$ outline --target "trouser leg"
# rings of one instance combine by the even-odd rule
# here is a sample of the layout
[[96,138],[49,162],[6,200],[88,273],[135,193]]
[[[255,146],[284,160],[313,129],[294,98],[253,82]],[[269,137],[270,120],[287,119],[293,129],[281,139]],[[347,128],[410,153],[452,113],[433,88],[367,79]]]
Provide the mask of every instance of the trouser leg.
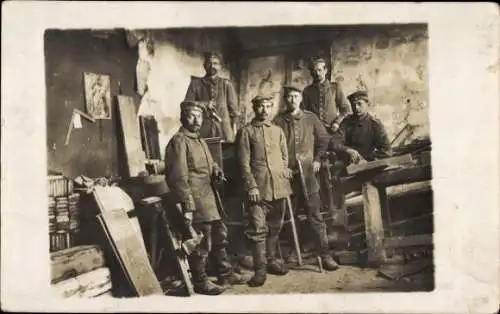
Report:
[[228,232],[227,228],[222,220],[218,220],[213,222],[212,223],[213,254],[214,255],[215,265],[218,276],[218,284],[225,286],[245,283],[250,279],[244,276],[234,273],[232,265],[230,261],[227,253],[228,239]]
[[321,208],[320,201],[319,193],[315,193],[309,196],[308,219],[311,226],[315,234],[316,238],[316,247],[318,254],[322,259],[324,268],[328,270],[336,270],[338,266],[329,253],[327,230],[324,220],[321,215],[320,208]]
[[250,280],[248,284],[253,287],[262,286],[265,282],[267,278],[266,244],[266,239],[268,231],[268,226],[267,226],[265,209],[259,204],[249,204],[248,209],[249,222],[244,232],[252,244],[252,250],[254,269],[254,275]]
[[267,272],[271,274],[278,275],[284,275],[288,273],[288,271],[285,267],[282,261],[277,259],[277,255],[276,253],[279,243],[279,235],[282,229],[283,225],[285,210],[285,206],[286,204],[285,199],[280,199],[272,202],[271,206],[268,207],[267,221],[269,230],[267,238],[266,248],[267,260]]
[[204,236],[201,242],[197,247],[195,251],[190,255],[189,260],[191,270],[196,293],[211,295],[217,295],[222,293],[225,289],[212,283],[208,278],[206,271],[208,256],[212,246],[212,235],[211,237],[212,227],[211,223],[194,223],[193,228],[198,232],[203,234]]

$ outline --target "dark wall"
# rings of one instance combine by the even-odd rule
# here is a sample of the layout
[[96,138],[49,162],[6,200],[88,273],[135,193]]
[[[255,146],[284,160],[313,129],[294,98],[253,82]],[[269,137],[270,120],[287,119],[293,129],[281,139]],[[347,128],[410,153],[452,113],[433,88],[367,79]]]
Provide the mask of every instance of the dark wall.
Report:
[[[85,175],[90,177],[115,176],[122,174],[123,163],[117,158],[123,154],[116,108],[116,96],[119,91],[119,83],[123,94],[135,97],[135,70],[137,62],[137,49],[128,47],[123,33],[116,31],[95,33],[85,30],[48,30],[45,34],[45,51],[47,98],[47,134],[48,170],[62,171],[66,176],[73,178],[79,175]],[[98,120],[94,124],[82,118],[83,129],[72,130],[69,144],[65,146],[65,139],[74,107],[85,112],[85,103],[83,77],[83,72],[91,72],[111,75],[111,94],[113,102],[113,108],[111,120]]]

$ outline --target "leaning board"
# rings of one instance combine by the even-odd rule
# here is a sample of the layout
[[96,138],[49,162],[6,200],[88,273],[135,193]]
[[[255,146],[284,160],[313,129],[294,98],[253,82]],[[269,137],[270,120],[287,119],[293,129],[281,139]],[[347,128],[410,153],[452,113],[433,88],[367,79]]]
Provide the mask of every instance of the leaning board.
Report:
[[97,216],[119,261],[128,279],[139,297],[156,294],[162,295],[163,291],[149,261],[147,253],[142,244],[142,240],[135,231],[129,219],[126,211],[122,209],[116,209],[102,212]]
[[118,95],[118,110],[120,118],[123,135],[124,144],[129,174],[130,177],[136,177],[141,172],[146,171],[145,166],[145,154],[142,147],[139,124],[134,102],[132,97],[122,95]]

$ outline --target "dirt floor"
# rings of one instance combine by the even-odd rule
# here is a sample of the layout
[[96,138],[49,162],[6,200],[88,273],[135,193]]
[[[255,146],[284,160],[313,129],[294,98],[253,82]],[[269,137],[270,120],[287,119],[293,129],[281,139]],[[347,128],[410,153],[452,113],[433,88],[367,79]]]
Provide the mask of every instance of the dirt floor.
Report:
[[[251,288],[246,285],[240,285],[231,287],[225,294],[267,294],[271,293],[275,294],[294,293],[328,293],[340,291],[347,292],[386,291],[388,292],[401,291],[433,291],[433,275],[431,271],[424,272],[397,280],[390,280],[378,275],[378,269],[363,269],[358,267],[348,266],[342,266],[336,271],[324,273],[320,273],[317,266],[307,265],[300,269],[292,270],[285,276],[281,276],[269,275],[265,285],[257,288]],[[244,269],[243,273],[251,274],[253,273]]]

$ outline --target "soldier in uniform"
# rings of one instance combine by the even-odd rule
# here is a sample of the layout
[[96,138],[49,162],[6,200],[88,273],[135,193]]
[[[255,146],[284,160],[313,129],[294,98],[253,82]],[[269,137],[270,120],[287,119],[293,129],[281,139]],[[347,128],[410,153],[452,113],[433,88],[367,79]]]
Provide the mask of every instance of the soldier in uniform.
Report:
[[357,91],[347,97],[351,103],[353,114],[344,120],[341,126],[341,131],[344,135],[346,145],[356,150],[365,160],[370,161],[380,158],[389,157],[392,155],[392,151],[386,130],[382,122],[368,113],[368,109],[370,102],[367,92],[363,91]]
[[348,101],[344,94],[340,84],[337,82],[331,82],[326,78],[327,70],[326,61],[322,58],[313,58],[309,66],[310,73],[313,79],[313,83],[305,88],[303,92],[303,109],[315,113],[330,134],[335,134],[339,128],[343,119],[353,113]]
[[[302,91],[299,87],[293,86],[285,86],[285,91],[284,96],[288,111],[281,114],[276,117],[273,122],[282,128],[286,137],[289,159],[289,168],[293,170],[298,169],[297,160],[301,162],[309,195],[305,195],[308,204],[304,204],[307,210],[308,220],[315,234],[315,242],[317,251],[323,262],[325,269],[330,270],[337,270],[338,266],[329,253],[326,225],[320,211],[321,204],[319,193],[319,184],[316,175],[320,168],[320,159],[327,149],[329,144],[329,136],[324,126],[316,115],[310,111],[302,110],[300,106],[302,98]],[[343,146],[340,142],[332,148],[336,151],[347,153],[349,155],[354,154],[353,150]],[[294,180],[293,189],[296,195],[301,195],[300,180]]]
[[201,138],[219,137],[223,140],[230,142],[234,142],[235,134],[234,126],[237,126],[239,114],[237,96],[232,81],[218,76],[221,69],[221,58],[219,54],[212,52],[208,52],[204,54],[204,67],[207,74],[203,77],[192,77],[185,96],[185,100],[190,101],[201,101],[206,102],[207,106],[204,122],[200,130],[200,134]]
[[[204,235],[202,242],[191,255],[189,260],[196,292],[201,294],[216,295],[225,291],[229,284],[241,284],[246,283],[247,279],[235,273],[226,253],[227,239],[227,229],[221,218],[211,184],[213,180],[221,181],[224,175],[221,169],[214,161],[205,141],[200,138],[199,131],[203,121],[204,106],[198,102],[184,101],[181,105],[181,118],[182,126],[169,142],[165,152],[165,173],[166,181],[176,202],[181,203],[184,214],[184,218],[190,222],[196,231]],[[207,260],[210,252],[215,254],[219,279],[218,284],[212,283],[206,273]]]
[[285,275],[288,271],[281,261],[276,260],[276,251],[278,243],[278,237],[283,225],[286,202],[285,198],[291,194],[290,178],[292,174],[288,166],[288,153],[285,136],[282,129],[268,121],[273,104],[270,97],[264,97],[259,95],[252,100],[253,110],[256,117],[239,131],[237,139],[238,155],[243,178],[243,185],[246,196],[247,209],[249,217],[249,223],[244,233],[252,243],[252,247],[255,273],[248,284],[253,287],[262,286],[266,280],[266,274]]
[[[331,141],[338,141],[343,139],[343,136],[339,130],[341,124],[343,120],[352,113],[350,105],[345,95],[341,86],[338,82],[331,82],[326,78],[327,70],[326,60],[322,58],[312,58],[309,67],[310,73],[313,79],[313,83],[305,88],[303,92],[303,109],[314,113],[323,124],[327,131],[332,136]],[[329,188],[328,176],[324,173],[320,178],[322,207],[326,210],[330,209],[332,196],[332,192]],[[322,171],[327,167],[321,167]]]

